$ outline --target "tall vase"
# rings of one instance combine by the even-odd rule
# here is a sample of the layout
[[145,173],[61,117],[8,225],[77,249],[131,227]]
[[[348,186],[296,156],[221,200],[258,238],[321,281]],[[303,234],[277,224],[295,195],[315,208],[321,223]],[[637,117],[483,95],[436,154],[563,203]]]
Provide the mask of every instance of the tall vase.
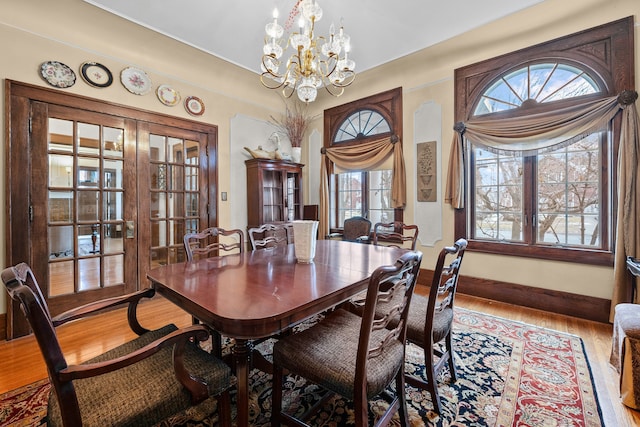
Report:
[[291,151],[292,161],[296,163],[300,163],[301,159],[301,147],[292,147]]
[[315,255],[317,237],[317,233],[319,222],[311,220],[294,220],[293,225],[294,251],[298,263],[303,263],[307,264],[312,262]]

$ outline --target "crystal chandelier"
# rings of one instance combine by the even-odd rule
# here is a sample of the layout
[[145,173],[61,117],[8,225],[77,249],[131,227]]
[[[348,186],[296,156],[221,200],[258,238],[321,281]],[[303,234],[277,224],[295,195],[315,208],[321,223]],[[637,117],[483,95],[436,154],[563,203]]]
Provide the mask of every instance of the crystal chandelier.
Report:
[[[316,99],[318,89],[324,86],[331,95],[340,96],[343,92],[355,79],[355,62],[347,57],[350,47],[350,38],[344,32],[342,26],[336,35],[333,23],[328,38],[322,36],[315,38],[314,29],[315,23],[322,18],[323,11],[315,0],[299,0],[290,16],[294,16],[301,6],[301,13],[298,23],[299,31],[291,33],[283,47],[284,42],[282,38],[285,29],[277,23],[278,13],[276,8],[273,13],[273,20],[265,26],[266,35],[263,49],[261,83],[269,89],[281,89],[284,96],[289,99],[295,91],[301,101],[308,103]],[[281,71],[281,56],[290,48],[294,50]]]

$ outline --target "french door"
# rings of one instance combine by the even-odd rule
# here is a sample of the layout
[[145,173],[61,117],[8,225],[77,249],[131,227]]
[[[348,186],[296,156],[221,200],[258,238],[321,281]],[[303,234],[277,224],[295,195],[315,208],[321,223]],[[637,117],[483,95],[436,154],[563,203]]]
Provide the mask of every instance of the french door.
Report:
[[[7,195],[8,217],[7,262],[9,266],[24,261],[32,267],[53,315],[76,306],[103,298],[125,294],[147,286],[146,272],[153,266],[185,260],[181,237],[185,232],[217,224],[215,207],[216,177],[215,155],[217,134],[215,127],[105,104],[79,97],[17,83],[9,88],[11,103],[9,149],[7,155]],[[7,305],[7,338],[13,338],[30,332],[25,319],[13,302]]]

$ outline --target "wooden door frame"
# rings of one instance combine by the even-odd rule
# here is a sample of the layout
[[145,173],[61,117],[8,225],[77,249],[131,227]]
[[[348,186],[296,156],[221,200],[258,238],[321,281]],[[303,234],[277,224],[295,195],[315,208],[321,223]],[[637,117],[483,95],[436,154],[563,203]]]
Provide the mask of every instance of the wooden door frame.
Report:
[[[216,226],[218,215],[217,191],[218,183],[217,160],[217,126],[139,109],[17,81],[5,79],[5,211],[5,249],[6,253],[5,266],[15,265],[20,262],[33,262],[30,245],[24,243],[31,240],[31,227],[29,219],[29,200],[23,194],[29,194],[30,183],[28,178],[31,165],[31,153],[13,141],[28,141],[31,133],[44,131],[31,129],[31,116],[30,105],[34,102],[57,105],[110,115],[141,122],[147,122],[204,133],[214,140],[208,144],[213,152],[209,153],[208,160],[210,193],[208,218],[209,226]],[[7,298],[6,327],[6,335],[9,339],[30,333],[26,322],[13,322],[14,314],[20,311],[18,306]],[[146,278],[138,275],[136,289],[147,285]],[[136,135],[125,135],[125,140],[130,140]],[[137,226],[138,218],[132,218]]]

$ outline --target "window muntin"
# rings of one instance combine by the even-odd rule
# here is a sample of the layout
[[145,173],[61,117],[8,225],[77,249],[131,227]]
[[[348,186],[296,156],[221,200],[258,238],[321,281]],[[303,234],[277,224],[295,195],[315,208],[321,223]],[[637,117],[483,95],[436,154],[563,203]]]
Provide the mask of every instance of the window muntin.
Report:
[[[529,161],[536,168],[526,168],[527,157],[491,153],[480,148],[474,148],[473,154],[475,169],[473,219],[471,227],[474,239],[490,241],[527,243],[539,245],[604,249],[600,221],[604,200],[603,193],[602,154],[605,132],[590,135],[569,146],[535,156],[530,156]],[[533,195],[533,201],[526,200],[524,196],[529,189]],[[531,237],[527,240],[525,230],[531,223]],[[526,183],[536,183],[528,188]],[[532,211],[531,215],[524,214]]]
[[394,210],[391,206],[391,194],[392,170],[377,170],[368,172],[369,189],[368,206],[368,214],[367,218],[374,224],[378,222],[382,222],[386,223],[393,222],[394,218]]
[[344,220],[357,216],[362,216],[367,218],[374,224],[378,222],[394,222],[394,210],[391,206],[391,184],[392,170],[376,170],[367,172],[347,172],[335,174],[335,185],[331,200],[337,201],[337,206],[332,206],[332,210],[337,212],[337,223],[332,227],[342,227]]
[[524,222],[523,191],[523,179],[524,159],[519,156],[511,156],[492,153],[482,149],[474,149],[475,167],[474,225],[472,229],[474,238],[502,241],[523,241],[522,226]]
[[482,94],[473,114],[475,116],[516,109],[528,102],[529,104],[546,103],[601,92],[594,79],[589,76],[586,72],[572,65],[557,62],[549,63],[545,62],[526,66],[507,73],[499,78]]
[[379,112],[368,109],[364,109],[356,112],[352,114],[341,124],[335,137],[334,142],[343,142],[370,136],[388,133],[391,131],[389,124]]
[[601,248],[602,240],[599,230],[600,211],[602,210],[601,183],[601,134],[592,134],[570,146],[538,156],[538,169],[537,242],[541,244],[559,245],[581,247]]

